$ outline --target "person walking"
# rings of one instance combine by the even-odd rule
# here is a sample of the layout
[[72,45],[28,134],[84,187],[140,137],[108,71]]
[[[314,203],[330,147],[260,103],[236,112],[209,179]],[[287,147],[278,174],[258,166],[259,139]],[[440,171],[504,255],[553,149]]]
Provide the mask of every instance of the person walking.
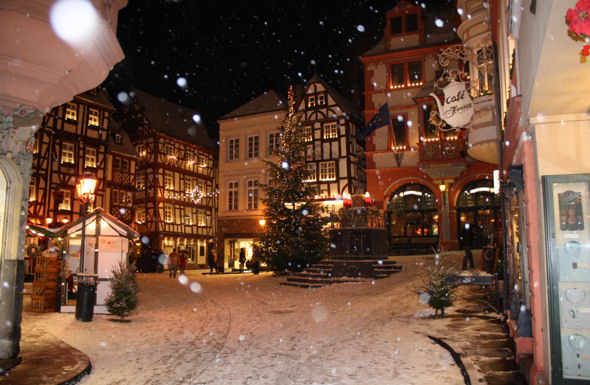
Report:
[[257,274],[259,274],[260,262],[260,249],[258,245],[253,245],[252,267],[252,273],[256,275]]
[[180,252],[179,260],[180,274],[185,274],[185,270],[186,266],[187,256],[185,251],[181,251],[183,252]]
[[180,256],[178,253],[176,248],[174,248],[172,252],[169,256],[169,278],[174,277],[175,279],[180,260]]
[[212,274],[214,269],[217,272],[216,258],[215,257],[213,244],[209,244],[207,258],[207,262],[210,269],[210,274]]
[[474,263],[473,256],[471,250],[473,244],[474,236],[474,232],[471,227],[470,223],[465,223],[464,227],[461,232],[460,237],[460,244],[464,251],[464,256],[462,266],[463,271],[467,270],[467,262],[472,270],[474,267]]
[[242,273],[244,269],[244,265],[246,261],[246,250],[245,248],[241,248],[240,250],[239,259],[239,265],[240,273]]

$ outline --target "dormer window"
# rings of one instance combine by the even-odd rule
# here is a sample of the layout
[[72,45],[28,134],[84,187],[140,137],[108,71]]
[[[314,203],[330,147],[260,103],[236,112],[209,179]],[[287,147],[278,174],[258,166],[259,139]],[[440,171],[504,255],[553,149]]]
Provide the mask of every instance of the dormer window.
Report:
[[413,14],[408,14],[396,16],[390,18],[390,34],[395,35],[414,32],[418,31],[418,13],[411,13]]

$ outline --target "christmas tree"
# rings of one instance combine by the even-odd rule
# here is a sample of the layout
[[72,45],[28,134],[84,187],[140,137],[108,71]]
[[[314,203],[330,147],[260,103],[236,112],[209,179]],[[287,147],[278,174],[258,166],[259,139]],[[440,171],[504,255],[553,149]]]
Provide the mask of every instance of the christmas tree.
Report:
[[106,309],[112,314],[118,316],[123,320],[127,316],[137,307],[138,301],[138,293],[139,289],[135,274],[136,268],[134,263],[128,264],[124,261],[119,261],[118,265],[113,268],[111,282],[110,281],[111,292],[105,301]]
[[435,316],[439,315],[444,317],[445,312],[445,308],[452,306],[455,300],[455,292],[458,286],[451,278],[456,272],[454,268],[444,264],[441,253],[436,253],[434,263],[434,265],[423,265],[427,272],[427,276],[423,282],[422,288],[428,297],[428,305],[435,310]]
[[299,119],[294,110],[294,94],[291,86],[288,95],[288,112],[281,126],[281,146],[273,153],[278,157],[276,162],[266,161],[268,168],[269,183],[263,187],[265,191],[265,216],[267,220],[267,232],[263,241],[262,250],[263,259],[276,274],[284,274],[293,271],[299,271],[326,258],[328,250],[328,239],[323,229],[324,222],[319,213],[319,205],[313,201],[318,189],[313,184],[305,182],[309,175],[305,159],[305,151],[306,145],[302,128],[298,124]]

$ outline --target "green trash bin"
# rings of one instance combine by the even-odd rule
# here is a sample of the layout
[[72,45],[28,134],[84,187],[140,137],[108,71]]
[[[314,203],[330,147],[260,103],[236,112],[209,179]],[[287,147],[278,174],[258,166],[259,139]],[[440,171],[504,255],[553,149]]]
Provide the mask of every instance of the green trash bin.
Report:
[[94,306],[96,302],[97,276],[96,274],[78,274],[79,279],[78,284],[78,289],[76,297],[76,302],[75,317],[78,321],[87,322],[92,322]]

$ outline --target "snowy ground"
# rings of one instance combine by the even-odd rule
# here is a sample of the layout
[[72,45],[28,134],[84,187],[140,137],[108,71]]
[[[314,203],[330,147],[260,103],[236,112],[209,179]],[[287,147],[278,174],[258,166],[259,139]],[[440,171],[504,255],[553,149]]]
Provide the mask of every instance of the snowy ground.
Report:
[[427,305],[419,303],[416,288],[419,284],[418,276],[423,274],[422,257],[401,257],[396,260],[404,266],[404,271],[387,279],[364,283],[342,284],[311,290],[278,285],[281,278],[273,277],[270,273],[202,276],[201,271],[189,271],[187,284],[168,278],[167,274],[140,274],[140,306],[127,323],[113,322],[111,316],[95,315],[92,322],[76,322],[73,314],[49,313],[33,318],[28,325],[45,330],[87,354],[92,362],[92,373],[81,382],[85,385],[104,384],[438,384],[452,385],[464,383],[460,371],[447,351],[426,337],[426,333],[434,333],[438,323],[428,318],[431,313]]

